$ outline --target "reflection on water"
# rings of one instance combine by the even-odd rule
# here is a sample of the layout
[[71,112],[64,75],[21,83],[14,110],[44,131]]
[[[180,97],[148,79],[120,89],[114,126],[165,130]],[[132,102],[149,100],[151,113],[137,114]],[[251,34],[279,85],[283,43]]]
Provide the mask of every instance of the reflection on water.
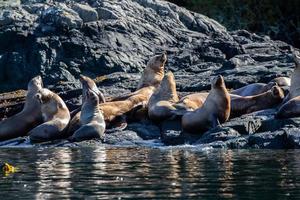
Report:
[[1,149],[0,154],[0,161],[6,161],[19,167],[21,171],[6,177],[0,175],[0,195],[6,199],[14,199],[18,197],[25,199],[60,199],[81,198],[87,195],[93,199],[130,199],[134,198],[169,199],[175,198],[182,199],[191,198],[200,199],[287,199],[300,198],[300,162],[299,151],[249,150],[234,151],[230,150],[223,150],[199,152],[185,149],[156,149],[136,147],[101,147],[97,148],[48,148],[44,149],[34,148],[17,149],[13,148]]

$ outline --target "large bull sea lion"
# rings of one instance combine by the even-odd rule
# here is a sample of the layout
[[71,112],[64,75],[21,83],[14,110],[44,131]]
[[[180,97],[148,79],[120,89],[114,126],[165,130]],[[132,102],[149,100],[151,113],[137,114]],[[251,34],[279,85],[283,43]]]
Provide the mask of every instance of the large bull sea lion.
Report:
[[226,88],[225,83],[223,77],[220,75],[212,79],[211,90],[202,107],[194,111],[185,113],[182,118],[182,125],[183,131],[191,133],[202,133],[206,131],[211,128],[213,128],[224,122],[228,120],[230,115],[230,96]]

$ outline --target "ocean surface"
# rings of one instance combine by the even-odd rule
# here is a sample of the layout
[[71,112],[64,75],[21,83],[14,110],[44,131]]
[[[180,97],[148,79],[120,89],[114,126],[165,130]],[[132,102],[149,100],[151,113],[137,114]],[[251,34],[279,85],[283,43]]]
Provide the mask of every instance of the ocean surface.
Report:
[[132,147],[100,146],[96,147],[72,148],[68,147],[40,148],[31,147],[25,148],[0,148],[0,162],[7,162],[19,168],[18,172],[10,174],[0,174],[0,199],[138,199],[273,199],[300,199],[300,150],[199,150],[187,147]]

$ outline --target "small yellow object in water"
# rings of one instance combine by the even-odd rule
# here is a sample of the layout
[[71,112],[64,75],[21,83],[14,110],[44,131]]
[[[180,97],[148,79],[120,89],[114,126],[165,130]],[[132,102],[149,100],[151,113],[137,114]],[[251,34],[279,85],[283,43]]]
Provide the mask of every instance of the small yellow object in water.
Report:
[[2,170],[5,175],[6,175],[17,172],[18,169],[15,167],[7,163],[4,163],[2,166]]

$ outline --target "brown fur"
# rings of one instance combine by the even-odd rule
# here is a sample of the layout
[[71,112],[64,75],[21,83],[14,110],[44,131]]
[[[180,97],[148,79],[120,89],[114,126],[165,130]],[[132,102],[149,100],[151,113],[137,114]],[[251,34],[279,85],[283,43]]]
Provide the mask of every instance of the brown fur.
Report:
[[288,97],[287,97],[285,102],[279,109],[275,117],[278,118],[282,118],[299,117],[300,115],[300,53],[295,51],[293,54],[294,58],[295,66],[294,72],[292,73],[291,80],[291,84]]
[[173,73],[172,72],[168,72],[164,77],[160,85],[152,95],[148,103],[148,114],[150,119],[154,121],[159,121],[164,120],[168,118],[172,115],[171,111],[177,109],[172,105],[175,103],[179,101],[179,99],[176,90],[176,85]]
[[33,128],[38,125],[42,122],[42,116],[39,102],[38,101],[35,97],[35,96],[40,89],[42,89],[43,84],[40,76],[38,76],[34,78],[28,83],[28,90],[27,92],[25,104],[23,110],[19,113],[11,117],[0,122],[0,140],[4,140],[27,135],[28,132]]
[[290,87],[291,83],[291,79],[287,77],[277,77],[270,81],[271,82],[277,83],[278,86],[283,87],[287,86]]
[[149,102],[148,101],[155,89],[154,87],[150,86],[149,87],[145,87],[138,90],[135,95],[130,96],[128,99],[121,101],[108,102],[100,104],[100,109],[103,111],[105,120],[106,122],[110,122],[114,120],[115,118],[124,114],[128,112],[137,106],[141,105],[145,105]]
[[[107,125],[118,117],[119,117],[127,113],[136,107],[141,105],[145,105],[147,104],[149,99],[153,92],[154,92],[155,88],[151,86],[147,87],[142,88],[135,92],[135,94],[124,100],[120,101],[107,102],[99,104],[99,108],[102,110],[104,117],[105,121]],[[80,113],[82,112],[78,112],[72,119],[69,125],[68,132],[70,134],[71,134],[75,131],[81,126],[80,121]]]
[[58,95],[53,92],[49,90],[44,88],[39,91],[40,92],[36,94],[36,98],[40,101],[42,114],[44,123],[38,126],[29,132],[30,139],[34,142],[41,142],[46,141],[53,140],[65,137],[64,133],[68,124],[70,120],[70,114],[68,109],[64,102]]
[[204,92],[199,92],[201,93],[196,93],[188,95],[183,97],[174,105],[177,108],[175,109],[186,111],[193,111],[203,106],[204,103],[206,99],[209,94],[210,93]]
[[186,113],[182,118],[182,127],[184,131],[191,133],[202,133],[206,131],[210,128],[216,127],[218,125],[228,120],[230,113],[230,97],[228,92],[226,88],[224,80],[222,76],[217,76],[212,81],[212,86],[208,96],[204,103],[202,107],[194,111]]
[[271,82],[267,84],[263,83],[256,83],[250,84],[238,89],[232,91],[229,93],[241,96],[252,96],[260,94],[265,92],[269,90],[274,86],[277,85],[275,82]]
[[158,87],[162,80],[164,76],[164,66],[167,60],[167,57],[165,53],[163,53],[163,54],[152,57],[147,64],[147,66],[144,70],[137,88],[138,89],[145,87],[150,86]]
[[246,97],[235,95],[231,95],[231,118],[234,117],[240,116],[244,114],[247,114],[261,110],[268,109],[274,107],[278,105],[282,102],[284,98],[284,94],[283,90],[279,87],[278,86],[274,86],[268,91],[261,94],[256,95],[252,96],[246,96]]
[[100,91],[96,85],[96,83],[90,78],[86,76],[82,75],[80,75],[80,80],[82,84],[83,92],[83,94],[89,89],[96,93],[97,94],[99,98],[99,102],[101,103],[105,103],[106,101],[104,96],[101,91]]
[[79,141],[97,138],[99,138],[103,139],[104,135],[105,127],[105,123],[103,115],[99,107],[99,96],[93,91],[89,89],[85,90],[84,89],[83,97],[84,101],[82,107],[80,117],[80,124],[82,124],[82,126],[72,135],[71,140],[74,141]]
[[291,84],[289,94],[289,98],[292,99],[296,97],[300,96],[300,57],[299,52],[294,52],[294,54],[295,68],[292,74],[291,79]]
[[127,94],[115,97],[109,98],[108,97],[108,101],[120,101],[128,99],[129,97],[137,94],[141,88],[150,86],[157,87],[158,87],[162,80],[164,76],[164,67],[167,60],[167,56],[164,52],[163,54],[154,56],[149,60],[146,67],[143,72],[138,84],[137,89],[137,91]]
[[281,106],[276,114],[276,116],[275,117],[280,119],[284,118],[288,118],[299,117],[300,115],[300,96],[299,96],[290,100]]

